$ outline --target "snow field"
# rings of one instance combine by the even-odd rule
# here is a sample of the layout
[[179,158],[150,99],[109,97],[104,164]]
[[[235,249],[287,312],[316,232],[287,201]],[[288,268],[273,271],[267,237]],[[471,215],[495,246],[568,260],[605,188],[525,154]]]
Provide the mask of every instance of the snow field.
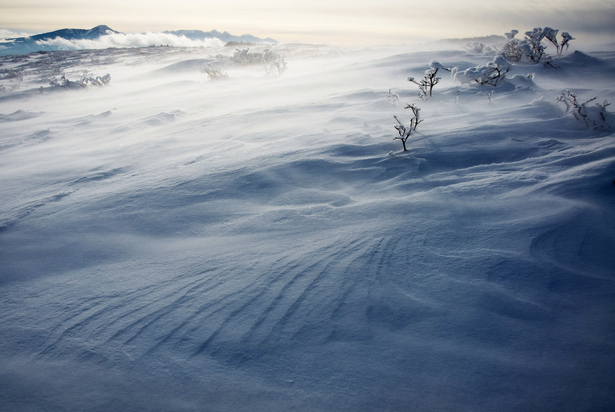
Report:
[[[260,66],[221,65],[230,78],[214,82],[198,71],[201,64],[233,51],[156,48],[124,50],[95,51],[99,64],[86,51],[58,54],[61,62],[77,62],[64,73],[112,74],[110,86],[74,90],[54,89],[27,72],[19,88],[0,96],[0,183],[4,193],[0,208],[0,351],[2,362],[0,404],[14,410],[110,409],[187,410],[606,410],[613,405],[613,323],[615,220],[611,212],[615,196],[615,142],[611,128],[587,129],[555,102],[566,87],[588,98],[612,99],[613,52],[564,55],[560,70],[518,65],[510,75],[521,75],[487,96],[492,89],[463,87],[445,76],[429,101],[420,100],[407,76],[421,76],[431,59],[460,69],[486,63],[493,57],[461,51],[414,52],[389,48],[357,50],[321,46],[281,45],[289,69],[280,78],[267,77]],[[407,120],[409,112],[389,99],[388,89],[420,107],[423,120],[403,153],[395,137],[393,114]],[[27,63],[46,56],[29,55]]]

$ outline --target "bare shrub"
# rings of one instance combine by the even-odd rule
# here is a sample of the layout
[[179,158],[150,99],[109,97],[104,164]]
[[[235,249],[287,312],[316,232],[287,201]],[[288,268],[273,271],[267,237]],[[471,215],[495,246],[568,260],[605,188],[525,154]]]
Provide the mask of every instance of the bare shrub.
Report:
[[593,105],[588,105],[588,104],[597,100],[597,96],[589,99],[584,102],[580,102],[575,94],[569,90],[565,90],[558,98],[557,101],[565,104],[566,108],[566,113],[572,113],[576,120],[584,122],[588,128],[595,129],[605,127],[607,122],[607,116],[606,107],[611,104],[605,100],[601,103],[596,103]]
[[201,72],[207,74],[210,79],[213,80],[219,80],[228,78],[228,74],[224,72],[217,66],[210,64],[203,64],[200,69]]
[[394,140],[401,140],[403,147],[403,151],[407,151],[406,142],[411,135],[417,128],[418,124],[422,122],[422,119],[420,119],[420,109],[413,104],[410,104],[405,107],[405,109],[410,109],[413,113],[408,126],[406,126],[401,122],[397,116],[393,116],[398,124],[394,126],[398,132],[399,136],[394,137]]
[[454,78],[461,83],[475,83],[481,85],[488,85],[496,87],[503,82],[506,77],[506,75],[512,67],[510,63],[502,56],[496,56],[493,61],[486,64],[486,65],[469,68],[461,72],[454,72]]

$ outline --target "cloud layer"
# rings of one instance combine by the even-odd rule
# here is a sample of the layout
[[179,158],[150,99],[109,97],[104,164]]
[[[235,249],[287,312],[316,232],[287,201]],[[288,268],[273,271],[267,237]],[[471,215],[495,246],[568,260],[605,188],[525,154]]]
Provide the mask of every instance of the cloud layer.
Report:
[[27,37],[31,35],[31,33],[20,32],[14,31],[7,29],[0,28],[0,42],[6,41],[8,39],[24,37]]
[[135,33],[131,34],[115,33],[100,37],[99,39],[93,40],[82,39],[80,40],[70,40],[58,37],[48,40],[37,41],[36,45],[64,50],[89,49],[97,49],[133,47],[141,47],[165,45],[180,47],[222,47],[224,44],[220,39],[214,38],[199,40],[190,39],[182,35],[181,36],[165,33]]

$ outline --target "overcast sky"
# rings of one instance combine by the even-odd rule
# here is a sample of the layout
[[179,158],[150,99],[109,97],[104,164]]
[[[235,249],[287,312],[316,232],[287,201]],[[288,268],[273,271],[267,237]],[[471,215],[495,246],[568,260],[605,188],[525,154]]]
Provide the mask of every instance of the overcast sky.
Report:
[[120,32],[138,32],[189,29],[228,31],[233,34],[249,33],[261,37],[271,37],[282,42],[298,41],[337,44],[398,44],[433,38],[454,38],[501,34],[514,28],[522,32],[537,27],[548,26],[569,32],[578,39],[600,35],[607,40],[612,40],[615,35],[615,0],[527,0],[505,1],[483,0],[440,0],[436,1],[394,0],[230,0],[150,0],[144,1],[122,0],[0,0],[0,28],[19,30],[31,30],[38,33],[63,28],[90,28],[103,23]]

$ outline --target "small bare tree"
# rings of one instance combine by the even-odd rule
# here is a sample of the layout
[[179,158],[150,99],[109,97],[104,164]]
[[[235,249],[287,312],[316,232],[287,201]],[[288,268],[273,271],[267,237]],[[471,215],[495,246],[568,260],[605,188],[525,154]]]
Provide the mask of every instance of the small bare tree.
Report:
[[414,77],[408,77],[408,81],[413,83],[419,86],[419,93],[418,95],[421,99],[426,100],[432,96],[433,89],[436,84],[442,79],[436,75],[440,69],[451,72],[451,70],[444,67],[438,62],[433,59],[430,63],[430,68],[425,71],[425,75],[423,79],[417,81]]
[[409,126],[405,126],[395,115],[394,117],[398,124],[394,126],[398,132],[399,136],[394,137],[394,140],[401,140],[403,147],[403,151],[407,151],[406,142],[412,133],[414,130],[415,132],[417,125],[423,121],[420,118],[420,109],[413,104],[409,104],[404,108],[412,110],[413,114],[412,118],[410,120]]

